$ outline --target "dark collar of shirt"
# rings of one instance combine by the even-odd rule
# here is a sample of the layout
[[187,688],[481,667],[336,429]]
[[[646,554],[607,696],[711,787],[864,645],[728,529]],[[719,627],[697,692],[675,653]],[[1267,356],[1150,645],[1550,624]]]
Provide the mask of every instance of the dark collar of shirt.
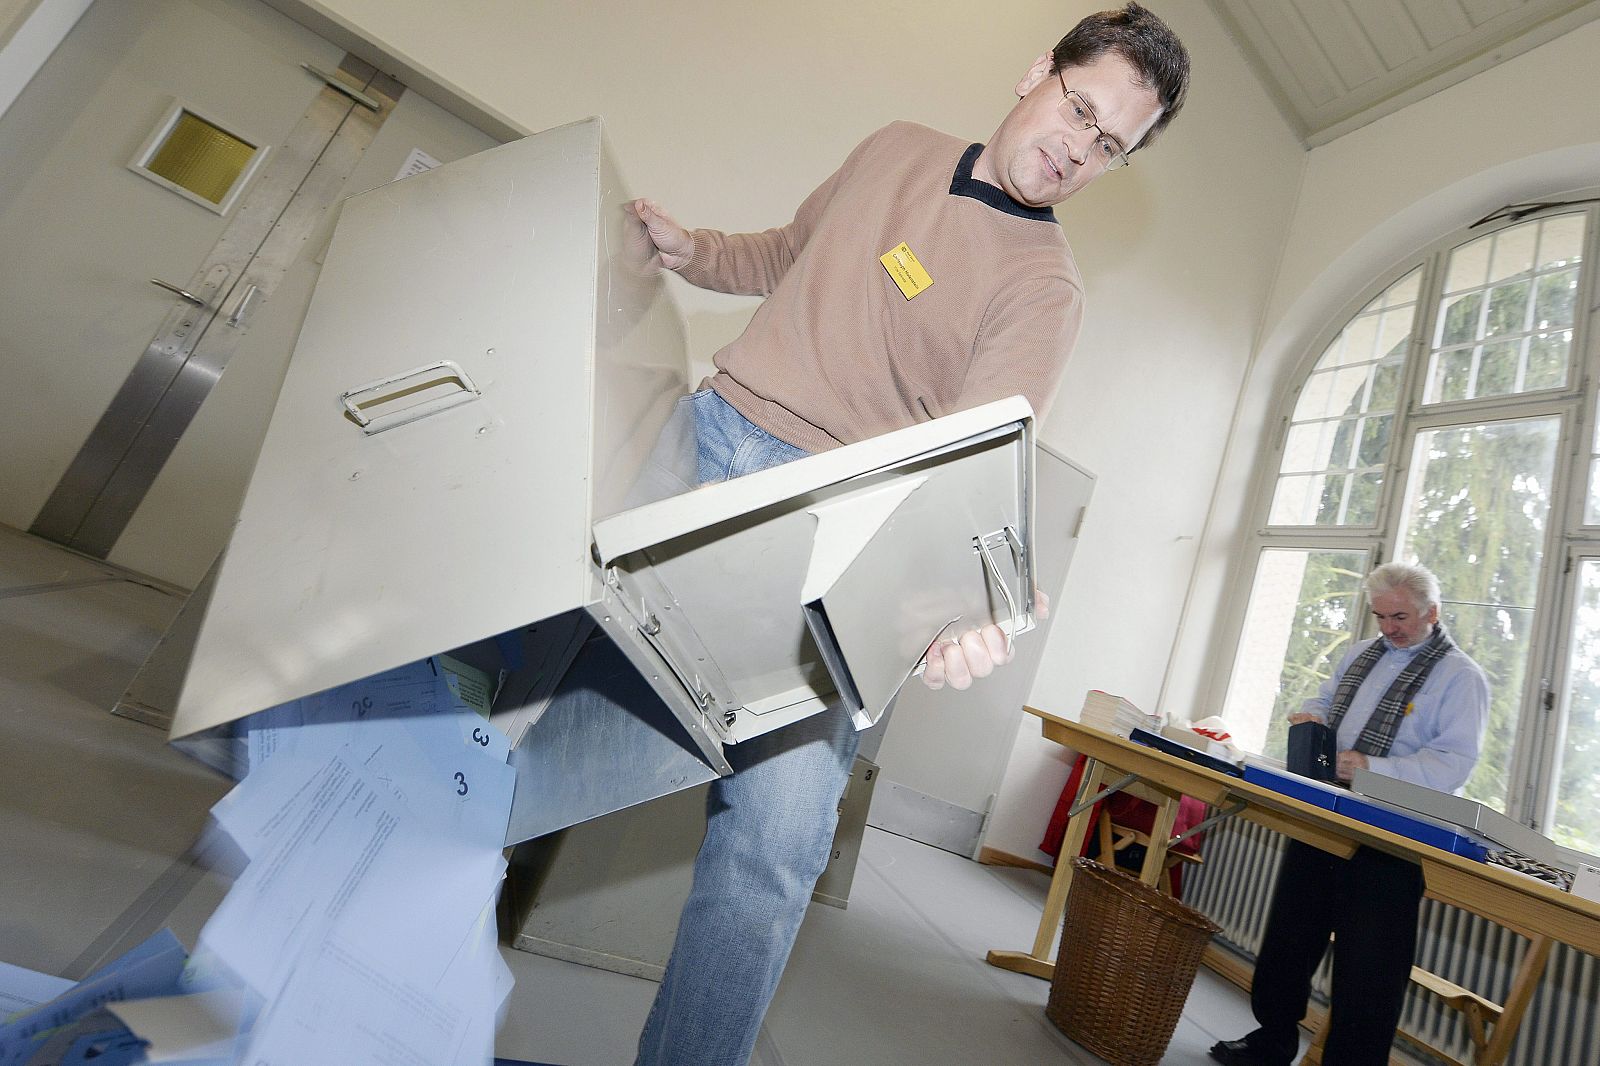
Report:
[[957,165],[950,188],[950,194],[970,197],[1004,213],[1026,219],[1054,223],[1058,222],[1052,210],[1035,208],[1019,203],[998,187],[972,177],[973,166],[984,145],[975,142],[966,150]]

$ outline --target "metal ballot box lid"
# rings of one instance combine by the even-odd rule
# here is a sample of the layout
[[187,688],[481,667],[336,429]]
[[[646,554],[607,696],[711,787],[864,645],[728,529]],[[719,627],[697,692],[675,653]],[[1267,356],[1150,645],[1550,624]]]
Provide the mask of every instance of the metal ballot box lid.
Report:
[[595,524],[596,556],[606,572],[603,623],[642,670],[671,672],[671,686],[687,693],[705,727],[724,743],[736,743],[819,711],[831,698],[841,700],[860,730],[875,724],[936,637],[997,621],[1009,635],[1032,629],[1033,567],[1032,537],[1033,415],[1025,399],[1013,397],[641,507]]

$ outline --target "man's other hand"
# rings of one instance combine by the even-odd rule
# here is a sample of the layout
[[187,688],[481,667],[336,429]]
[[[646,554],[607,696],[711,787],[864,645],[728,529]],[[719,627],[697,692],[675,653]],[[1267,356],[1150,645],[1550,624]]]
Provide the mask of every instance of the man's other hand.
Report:
[[658,203],[647,199],[636,199],[631,205],[634,212],[644,225],[649,239],[654,247],[656,264],[676,272],[691,261],[694,248],[693,239],[689,232],[663,211]]
[[[1014,642],[1008,642],[1004,633],[997,625],[990,624],[978,629],[969,630],[958,639],[941,641],[928,651],[922,679],[924,685],[933,690],[941,689],[947,684],[958,690],[966,690],[974,679],[988,676],[996,667],[1008,663],[1014,656]],[[1042,622],[1049,615],[1049,600],[1047,594],[1035,589],[1034,617]]]
[[1348,782],[1352,780],[1354,772],[1358,769],[1369,769],[1368,757],[1363,753],[1352,750],[1338,751],[1336,769],[1336,775],[1339,780]]
[[1319,722],[1322,720],[1315,715],[1305,712],[1298,712],[1289,716],[1288,721],[1291,725],[1302,724],[1306,722]]

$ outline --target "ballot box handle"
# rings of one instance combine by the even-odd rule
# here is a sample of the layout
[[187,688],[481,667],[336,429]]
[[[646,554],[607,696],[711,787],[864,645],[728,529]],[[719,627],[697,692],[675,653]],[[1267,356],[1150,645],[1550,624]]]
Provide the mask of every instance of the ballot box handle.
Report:
[[368,435],[401,426],[480,398],[482,393],[460,365],[450,360],[439,360],[347,390],[339,396],[346,416]]
[[1009,653],[1013,636],[1022,630],[1023,621],[1018,598],[1013,595],[994,560],[992,552],[1003,544],[1011,549],[1015,557],[1020,558],[1022,550],[1021,540],[1013,526],[1007,525],[1003,529],[987,535],[975,537],[974,541],[991,581],[998,587],[1011,617],[1011,628],[1005,631],[1007,649]]

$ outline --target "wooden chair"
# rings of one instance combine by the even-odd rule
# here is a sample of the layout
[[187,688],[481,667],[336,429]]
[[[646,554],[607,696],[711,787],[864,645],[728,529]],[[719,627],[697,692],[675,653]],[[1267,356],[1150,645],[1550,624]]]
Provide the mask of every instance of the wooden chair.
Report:
[[[1551,942],[1547,937],[1534,937],[1526,949],[1506,1007],[1418,966],[1411,967],[1410,982],[1437,996],[1447,1006],[1461,1013],[1473,1050],[1471,1066],[1500,1066],[1509,1052],[1512,1033],[1526,1008],[1550,950]],[[1329,1015],[1325,1013],[1300,1066],[1320,1066],[1328,1033]],[[1462,1066],[1466,1064],[1408,1032],[1407,1037],[1447,1062]],[[1497,1036],[1493,1027],[1510,1012],[1514,1019],[1513,1028]]]
[[[1114,822],[1106,809],[1102,807],[1097,823],[1099,850],[1099,861],[1107,865],[1114,865],[1114,853],[1135,844],[1148,848],[1151,841],[1146,833]],[[1180,862],[1198,865],[1204,860],[1198,855],[1170,849],[1166,855],[1158,886],[1165,895],[1173,896],[1172,871]]]

